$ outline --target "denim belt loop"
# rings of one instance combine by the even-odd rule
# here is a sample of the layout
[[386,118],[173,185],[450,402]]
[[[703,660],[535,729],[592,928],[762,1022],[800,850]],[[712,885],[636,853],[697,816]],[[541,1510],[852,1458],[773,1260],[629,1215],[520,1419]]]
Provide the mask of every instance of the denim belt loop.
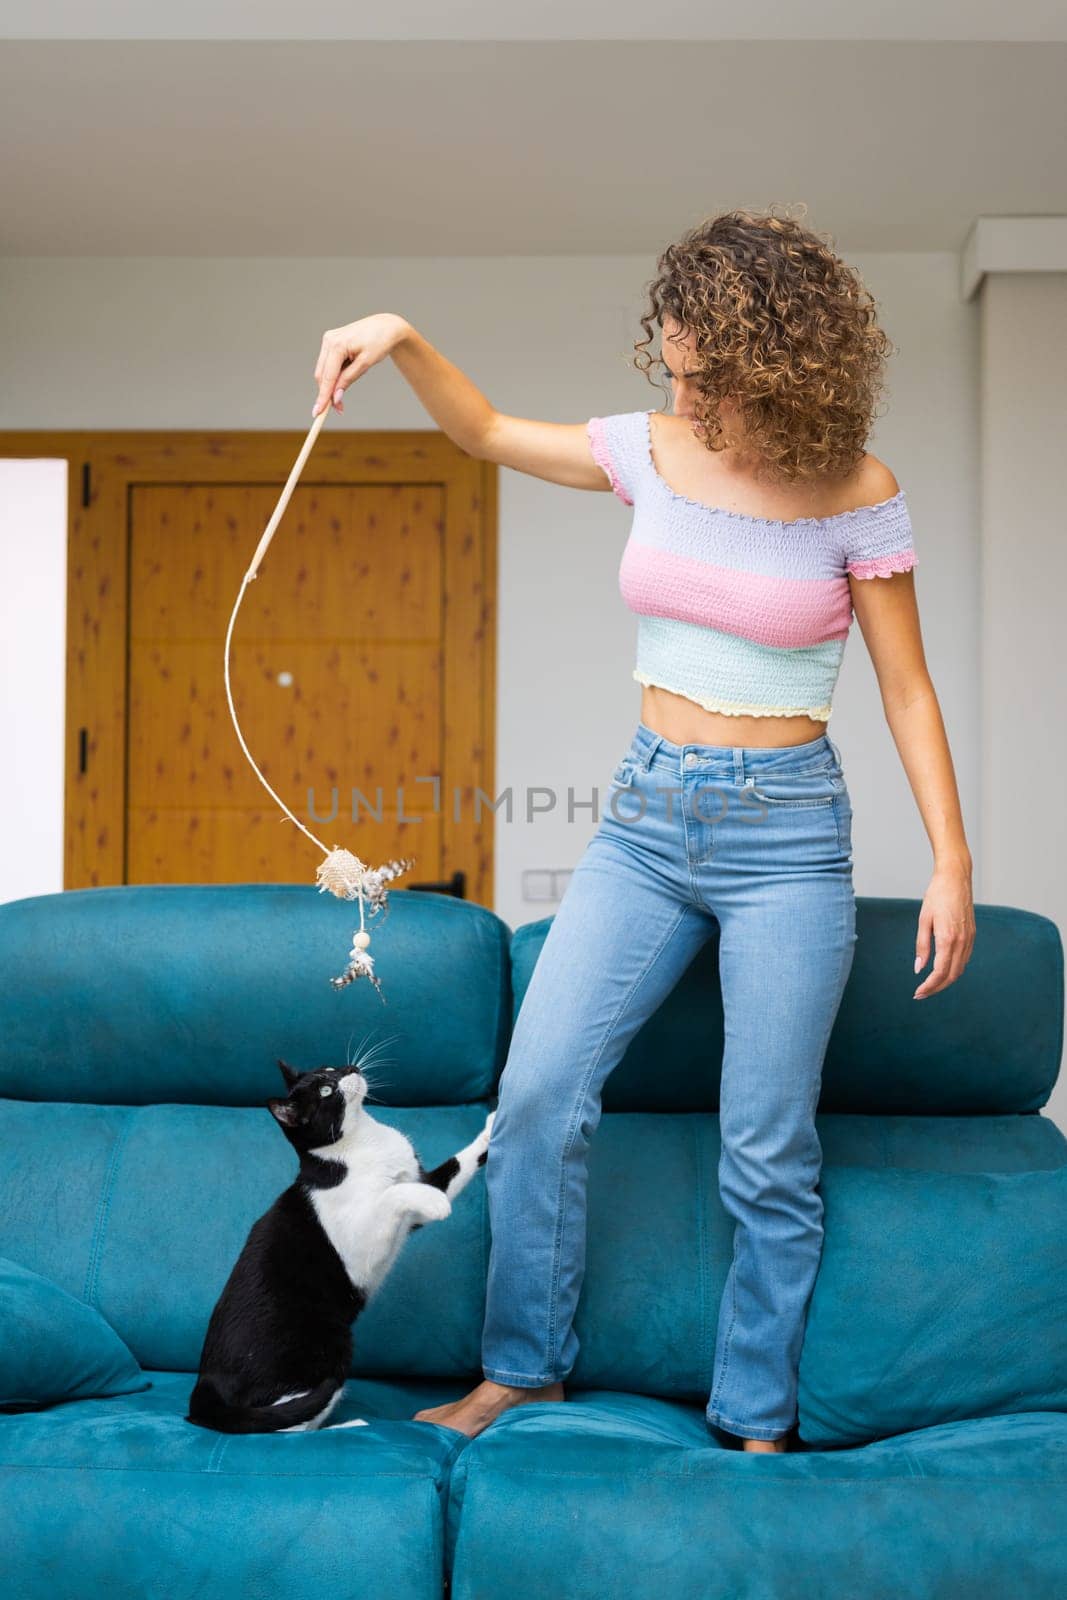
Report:
[[841,754],[838,748],[827,732],[826,736],[827,742],[833,754],[838,765],[842,766],[842,759]]
[[744,757],[744,746],[735,746],[733,751],[734,779],[735,784],[740,785],[744,784],[746,777]]
[[638,759],[638,764],[645,773],[649,772],[653,758],[658,748],[664,741],[663,736],[656,734],[644,752]]

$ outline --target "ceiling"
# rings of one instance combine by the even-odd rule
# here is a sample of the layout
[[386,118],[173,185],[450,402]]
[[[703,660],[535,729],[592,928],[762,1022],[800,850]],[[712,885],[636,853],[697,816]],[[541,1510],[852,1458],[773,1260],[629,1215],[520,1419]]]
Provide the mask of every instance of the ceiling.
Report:
[[519,40],[548,39],[608,39],[755,40],[806,39],[1063,41],[1067,36],[1067,13],[1061,0],[954,0],[765,0],[663,0],[653,7],[644,0],[531,0],[522,5],[493,0],[396,0],[386,8],[369,0],[320,0],[298,12],[289,0],[185,0],[179,5],[139,0],[95,0],[90,11],[83,0],[1,0],[0,38],[236,39],[379,39],[413,41],[418,39]]
[[[6,5],[0,45],[0,256],[413,256],[649,254],[697,218],[730,207],[789,207],[842,251],[959,251],[976,216],[1055,216],[1067,211],[1066,6],[1011,7],[1016,39],[843,37],[843,29],[919,28],[946,8],[868,4],[858,25],[855,5],[806,5],[806,26],[838,29],[837,38],[727,38],[715,6],[660,5],[656,32],[715,25],[715,38],[505,38],[498,5],[447,9],[470,38],[61,38],[77,6],[36,5],[37,38],[15,39],[20,7]],[[191,0],[174,17],[189,28],[233,25],[234,7]],[[123,10],[159,18],[172,8],[95,5],[94,30],[123,26]],[[780,2],[743,8],[749,34],[784,13]],[[523,7],[524,26],[558,27],[563,7]],[[391,9],[426,28],[444,11],[426,2]],[[961,7],[971,34],[993,27],[994,7]],[[280,7],[263,0],[250,12],[261,30],[276,22]],[[611,11],[614,34],[641,13],[618,0]],[[566,7],[571,27],[587,26],[592,5]],[[315,18],[325,27],[341,8],[320,3]],[[478,24],[495,28],[495,39],[474,36]]]

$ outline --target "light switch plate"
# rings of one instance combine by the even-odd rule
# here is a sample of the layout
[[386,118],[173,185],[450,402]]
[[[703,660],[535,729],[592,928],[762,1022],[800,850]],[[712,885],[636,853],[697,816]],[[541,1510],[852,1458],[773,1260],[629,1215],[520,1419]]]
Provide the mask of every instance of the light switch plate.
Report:
[[550,869],[541,870],[524,870],[521,877],[522,897],[526,902],[550,902],[556,900],[555,875]]

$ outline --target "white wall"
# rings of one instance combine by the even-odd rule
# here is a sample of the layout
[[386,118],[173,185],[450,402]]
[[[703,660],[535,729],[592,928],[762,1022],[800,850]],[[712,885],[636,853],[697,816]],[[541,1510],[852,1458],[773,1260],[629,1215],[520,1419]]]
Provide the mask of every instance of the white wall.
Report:
[[[1067,858],[1061,833],[1067,674],[1064,670],[1064,612],[1067,599],[1067,549],[1063,481],[1063,443],[1067,416],[1063,377],[1067,353],[1067,272],[1034,270],[989,272],[980,286],[983,554],[981,581],[982,790],[986,825],[982,865],[986,899],[1020,904],[1051,918],[1067,932]],[[1060,1074],[1048,1111],[1067,1131],[1067,1077]]]
[[67,469],[66,460],[0,459],[0,737],[3,741],[0,793],[0,902],[63,889],[64,749],[66,646]]

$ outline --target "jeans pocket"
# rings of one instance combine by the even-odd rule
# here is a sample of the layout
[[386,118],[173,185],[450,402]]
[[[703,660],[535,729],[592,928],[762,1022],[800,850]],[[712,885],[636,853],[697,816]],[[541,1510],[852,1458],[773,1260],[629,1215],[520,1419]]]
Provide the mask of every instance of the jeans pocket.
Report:
[[794,772],[784,769],[780,772],[756,776],[745,786],[754,797],[772,807],[797,808],[832,806],[836,799],[847,792],[844,778],[839,769],[829,767],[813,772]]

